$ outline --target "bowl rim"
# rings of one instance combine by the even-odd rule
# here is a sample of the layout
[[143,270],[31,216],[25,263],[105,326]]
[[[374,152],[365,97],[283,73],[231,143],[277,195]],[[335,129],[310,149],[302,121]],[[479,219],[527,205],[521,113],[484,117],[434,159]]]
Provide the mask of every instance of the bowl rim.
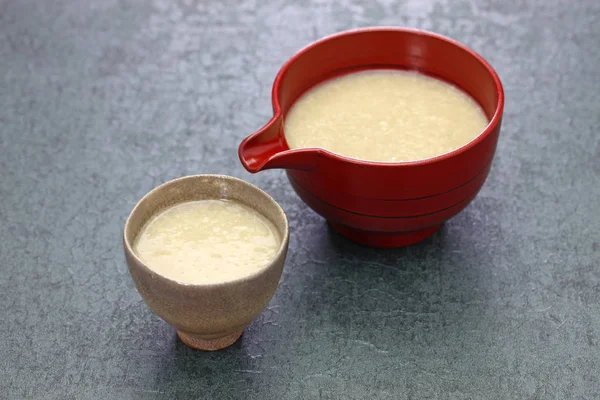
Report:
[[392,32],[426,36],[440,40],[459,48],[474,57],[485,68],[492,78],[497,91],[497,105],[493,115],[485,128],[474,138],[460,147],[449,152],[425,159],[409,161],[393,162],[371,161],[352,158],[321,148],[312,148],[290,149],[286,142],[287,152],[309,151],[340,161],[367,167],[368,166],[388,168],[402,166],[423,166],[448,159],[467,151],[481,142],[498,126],[502,118],[505,100],[503,86],[497,73],[491,65],[478,53],[456,40],[440,34],[420,29],[389,26],[377,26],[352,29],[339,32],[323,37],[303,47],[285,62],[277,74],[273,83],[271,95],[274,112],[273,120],[281,118],[282,122],[282,136],[285,141],[285,135],[283,131],[283,111],[280,103],[279,94],[283,79],[291,65],[308,51],[333,39],[375,32]]
[[[257,186],[242,179],[224,174],[197,174],[195,175],[188,175],[169,180],[155,187],[144,195],[135,205],[129,214],[124,225],[123,232],[123,242],[126,253],[134,259],[144,272],[156,276],[169,282],[169,283],[188,288],[216,288],[229,286],[238,283],[252,280],[273,267],[287,249],[289,241],[289,225],[287,217],[281,206],[266,192]],[[141,206],[142,202],[151,196],[177,182],[185,180],[198,180],[204,178],[214,178],[223,181],[236,181],[249,188],[259,193],[276,206],[278,213],[284,224],[284,230],[278,251],[263,267],[252,273],[235,279],[220,282],[204,283],[192,283],[179,281],[168,277],[159,273],[147,266],[145,262],[139,257],[133,249],[132,243],[128,240],[127,233],[130,228],[131,220]],[[254,210],[267,218],[269,218],[255,209]]]

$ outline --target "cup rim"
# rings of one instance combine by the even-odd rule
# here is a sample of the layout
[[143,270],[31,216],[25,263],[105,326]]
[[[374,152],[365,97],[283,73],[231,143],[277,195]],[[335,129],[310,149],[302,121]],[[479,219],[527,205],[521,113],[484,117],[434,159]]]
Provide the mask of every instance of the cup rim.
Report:
[[388,168],[402,166],[423,166],[448,159],[467,151],[482,141],[497,127],[501,120],[504,107],[504,90],[500,79],[496,71],[481,55],[462,43],[441,34],[419,29],[389,26],[377,26],[373,27],[357,28],[335,33],[321,38],[303,47],[285,62],[277,74],[272,87],[271,95],[274,112],[273,119],[283,119],[283,111],[280,103],[279,94],[283,79],[291,65],[308,51],[332,39],[357,35],[373,32],[395,32],[426,36],[444,41],[470,54],[485,68],[492,78],[498,94],[497,103],[494,114],[484,129],[472,140],[460,147],[449,152],[433,157],[419,160],[395,162],[369,161],[344,156],[323,148],[288,149],[289,152],[304,151],[310,150],[312,152],[332,158],[339,161],[365,166]]
[[[236,283],[252,280],[266,271],[272,268],[286,250],[289,242],[289,225],[287,217],[281,206],[266,192],[257,186],[242,179],[228,175],[218,174],[197,174],[195,175],[188,175],[169,180],[155,187],[144,195],[135,205],[127,217],[123,230],[123,241],[125,250],[137,263],[145,272],[155,275],[175,285],[193,288],[213,288],[229,286]],[[263,267],[252,273],[235,279],[220,282],[204,283],[191,283],[179,281],[168,277],[159,273],[152,269],[137,255],[128,239],[127,234],[130,227],[132,216],[136,214],[143,201],[152,195],[179,181],[186,180],[194,180],[202,178],[212,178],[236,181],[265,196],[268,201],[275,205],[279,215],[284,223],[284,229],[279,248],[277,252],[268,263],[265,263]],[[262,214],[264,218],[269,218],[257,210],[253,210]]]

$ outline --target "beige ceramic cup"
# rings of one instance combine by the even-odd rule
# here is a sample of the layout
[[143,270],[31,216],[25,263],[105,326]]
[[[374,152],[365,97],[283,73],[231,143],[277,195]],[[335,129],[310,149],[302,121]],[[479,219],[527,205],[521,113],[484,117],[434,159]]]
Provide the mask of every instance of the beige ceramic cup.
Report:
[[[133,209],[125,224],[124,233],[124,247],[127,263],[137,289],[151,310],[176,329],[181,340],[190,347],[203,350],[218,350],[233,344],[240,336],[244,328],[262,312],[274,294],[281,276],[288,248],[289,232],[287,219],[283,210],[270,196],[257,187],[237,178],[219,175],[195,175],[172,180],[157,187],[144,196]],[[255,210],[270,220],[280,232],[281,244],[276,256],[259,271],[240,279],[214,284],[189,284],[176,281],[160,275],[145,265],[133,250],[134,241],[146,222],[153,216],[167,208],[179,203],[207,199],[225,199],[239,202]]]

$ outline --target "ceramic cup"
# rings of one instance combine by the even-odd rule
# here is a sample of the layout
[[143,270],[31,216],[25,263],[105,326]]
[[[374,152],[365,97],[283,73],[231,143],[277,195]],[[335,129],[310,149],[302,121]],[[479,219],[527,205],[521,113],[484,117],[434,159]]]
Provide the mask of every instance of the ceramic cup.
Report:
[[[252,173],[271,168],[284,168],[293,187],[303,201],[326,219],[341,234],[362,244],[379,247],[394,247],[412,244],[429,236],[444,222],[462,210],[475,196],[483,184],[489,172],[499,136],[504,104],[503,88],[498,75],[485,59],[466,46],[451,39],[431,32],[391,27],[376,27],[343,32],[324,38],[302,49],[283,66],[275,79],[272,92],[274,116],[265,126],[242,141],[239,147],[239,157],[244,167]],[[480,104],[490,121],[487,127],[472,141],[456,150],[433,158],[418,161],[393,163],[363,161],[342,156],[323,149],[315,148],[290,150],[286,142],[282,124],[293,103],[307,90],[326,79],[345,73],[372,68],[411,69],[445,80],[466,92]]]
[[[259,315],[273,296],[281,276],[287,252],[289,237],[288,222],[283,210],[270,196],[257,187],[237,178],[219,175],[196,175],[184,177],[167,182],[153,189],[138,202],[127,219],[124,229],[124,249],[129,270],[138,291],[152,311],[176,329],[179,337],[188,346],[203,350],[218,350],[233,344],[240,336],[245,326]],[[167,208],[183,202],[207,199],[226,199],[238,202],[250,207],[270,220],[278,230],[281,238],[281,245],[275,257],[259,271],[245,277],[227,282],[208,284],[194,284],[182,283],[163,276],[150,269],[132,250],[134,241],[146,222],[153,216]]]

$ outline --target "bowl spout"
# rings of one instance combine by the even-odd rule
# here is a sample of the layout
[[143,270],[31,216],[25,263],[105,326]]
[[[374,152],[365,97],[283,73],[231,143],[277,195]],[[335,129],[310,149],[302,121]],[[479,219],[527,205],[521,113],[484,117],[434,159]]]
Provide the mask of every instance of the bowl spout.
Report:
[[308,171],[312,169],[317,151],[314,149],[306,149],[290,150],[285,141],[282,131],[282,125],[283,119],[280,115],[276,115],[264,126],[259,130],[242,141],[238,150],[238,154],[241,162],[245,169],[252,173],[258,172],[262,170],[277,168],[292,169]]

